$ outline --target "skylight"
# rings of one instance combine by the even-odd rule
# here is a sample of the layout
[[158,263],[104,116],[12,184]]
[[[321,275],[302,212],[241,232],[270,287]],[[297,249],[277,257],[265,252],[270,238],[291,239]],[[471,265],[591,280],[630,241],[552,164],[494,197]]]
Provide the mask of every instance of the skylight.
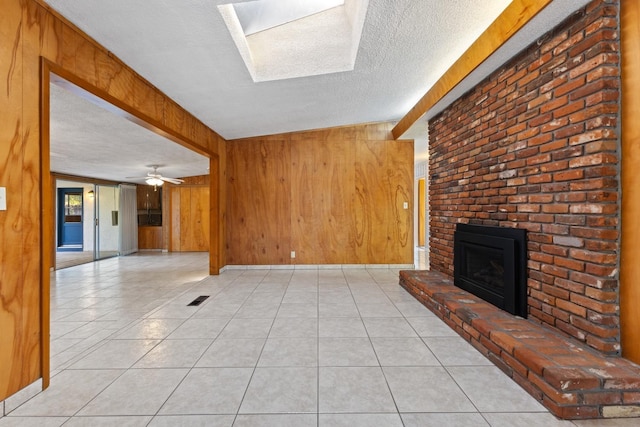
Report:
[[286,23],[307,17],[312,15],[344,4],[344,0],[257,0],[248,2],[233,4],[235,12],[246,36],[282,25]]
[[369,0],[258,0],[247,2],[226,4],[218,7],[251,76],[255,82],[287,79],[339,72],[352,71],[354,68]]

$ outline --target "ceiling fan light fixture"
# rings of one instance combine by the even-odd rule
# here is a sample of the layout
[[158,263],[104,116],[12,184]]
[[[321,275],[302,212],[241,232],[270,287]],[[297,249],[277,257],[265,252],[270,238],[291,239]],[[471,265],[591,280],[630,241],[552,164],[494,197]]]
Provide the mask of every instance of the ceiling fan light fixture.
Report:
[[154,177],[150,177],[145,180],[145,181],[148,185],[153,186],[161,186],[163,185],[163,181],[161,179]]

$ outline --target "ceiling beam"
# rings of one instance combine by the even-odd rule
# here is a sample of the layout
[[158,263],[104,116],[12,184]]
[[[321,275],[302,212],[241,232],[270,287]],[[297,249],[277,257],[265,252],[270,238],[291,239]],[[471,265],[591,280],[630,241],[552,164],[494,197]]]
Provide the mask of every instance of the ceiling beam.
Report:
[[496,19],[463,54],[426,93],[419,101],[398,123],[393,129],[392,133],[395,139],[399,138],[430,109],[457,85],[530,21],[534,17],[548,5],[553,0],[513,0],[509,5]]

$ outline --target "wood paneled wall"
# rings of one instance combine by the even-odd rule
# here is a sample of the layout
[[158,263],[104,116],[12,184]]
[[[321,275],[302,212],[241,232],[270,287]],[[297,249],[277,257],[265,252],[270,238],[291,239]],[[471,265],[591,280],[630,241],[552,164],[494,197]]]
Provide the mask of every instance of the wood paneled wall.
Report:
[[210,193],[210,175],[201,175],[181,178],[185,181],[178,186],[169,184],[165,185],[165,190],[169,196],[168,201],[169,206],[167,219],[169,237],[167,246],[170,251],[210,251],[211,226]]
[[208,251],[210,234],[209,201],[209,186],[197,186],[181,185],[168,187],[170,190],[170,222],[171,226],[169,247],[170,251],[178,252],[197,251]]
[[153,250],[163,249],[163,227],[159,226],[138,226],[138,247],[140,250],[149,249],[155,249]]
[[[44,82],[49,77],[46,68],[50,68],[67,80],[85,83],[84,88],[95,89],[98,94],[176,141],[219,161],[218,155],[224,156],[224,140],[139,76],[111,54],[43,4],[35,0],[0,0],[0,131],[0,187],[7,187],[8,210],[0,212],[0,401],[41,377],[44,385],[48,385],[48,328],[49,270],[51,263],[50,256],[43,256],[43,245],[53,238],[53,219],[49,213],[52,207],[48,161],[48,122],[41,121],[41,113],[46,116],[46,108],[41,109],[41,91],[43,108],[48,106],[48,83],[41,85],[41,69]],[[219,268],[219,260],[210,256],[212,273]],[[213,206],[218,206],[215,193],[211,195]]]
[[622,204],[622,224],[623,236],[621,242],[620,277],[620,300],[622,355],[636,363],[640,363],[640,263],[638,263],[638,244],[640,238],[640,175],[637,171],[640,166],[640,96],[640,32],[640,3],[636,0],[622,0],[621,5],[622,97],[622,187],[623,191]]
[[[227,143],[227,179],[226,264],[245,265],[294,264],[411,264],[413,259],[413,141],[394,141],[390,133],[391,124],[373,124],[234,140]],[[296,257],[291,259],[291,251],[296,251]]]
[[[7,211],[0,211],[0,400],[39,378],[43,368],[41,359],[40,288],[40,219],[39,188],[40,174],[38,133],[39,65],[37,57],[31,59],[26,57],[34,48],[23,54],[23,45],[37,43],[38,37],[27,25],[22,26],[24,16],[29,13],[20,2],[1,0],[0,8],[0,97],[0,187],[6,187],[7,197]],[[24,99],[31,97],[31,109],[23,109]],[[23,79],[24,74],[34,75],[32,79]]]

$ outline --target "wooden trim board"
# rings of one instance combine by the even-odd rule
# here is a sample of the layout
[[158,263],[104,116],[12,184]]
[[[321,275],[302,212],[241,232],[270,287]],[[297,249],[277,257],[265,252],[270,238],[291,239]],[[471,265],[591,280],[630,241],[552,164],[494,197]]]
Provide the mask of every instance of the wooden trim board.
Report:
[[640,363],[640,264],[637,260],[640,237],[640,177],[637,171],[640,167],[640,96],[640,24],[640,2],[636,0],[621,0],[621,45],[622,77],[622,165],[621,169],[622,195],[622,205],[620,267],[620,288],[621,334],[622,356],[636,363]]
[[522,28],[551,2],[551,0],[513,0],[510,4],[498,17],[428,91],[418,102],[398,123],[392,130],[393,138],[398,139],[431,108],[499,48]]

